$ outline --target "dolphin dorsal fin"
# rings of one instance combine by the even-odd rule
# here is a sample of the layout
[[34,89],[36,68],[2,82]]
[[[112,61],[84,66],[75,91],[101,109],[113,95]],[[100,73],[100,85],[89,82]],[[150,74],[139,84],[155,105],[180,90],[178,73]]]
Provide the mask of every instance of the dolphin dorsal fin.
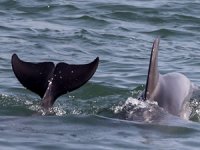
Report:
[[12,68],[15,75],[22,85],[33,92],[37,94],[41,97],[43,101],[43,105],[47,108],[47,107],[51,107],[57,98],[62,95],[68,92],[70,92],[80,87],[88,81],[93,75],[98,67],[99,59],[98,57],[92,62],[88,64],[74,65],[73,64],[59,63],[55,66],[53,62],[46,62],[36,63],[21,61],[15,53],[12,57],[11,64],[12,62]]
[[151,52],[151,55],[149,65],[148,74],[146,82],[146,86],[144,95],[145,101],[146,99],[151,100],[151,97],[157,85],[159,79],[158,62],[158,52],[160,39],[158,38],[157,37],[154,41]]

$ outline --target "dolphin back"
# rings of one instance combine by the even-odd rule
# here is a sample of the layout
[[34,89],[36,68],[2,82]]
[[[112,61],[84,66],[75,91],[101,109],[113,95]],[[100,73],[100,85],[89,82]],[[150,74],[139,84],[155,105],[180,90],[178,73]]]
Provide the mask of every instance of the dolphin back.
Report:
[[145,90],[144,95],[144,99],[152,100],[151,97],[153,97],[154,92],[156,87],[158,83],[159,78],[158,63],[158,56],[159,44],[160,40],[158,37],[154,42],[152,47],[150,60],[149,64],[148,75],[147,77]]

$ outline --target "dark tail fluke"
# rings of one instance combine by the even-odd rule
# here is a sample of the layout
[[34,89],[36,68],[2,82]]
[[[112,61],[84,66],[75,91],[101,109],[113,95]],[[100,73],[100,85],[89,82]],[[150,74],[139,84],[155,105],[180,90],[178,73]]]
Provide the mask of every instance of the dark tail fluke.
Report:
[[14,54],[11,61],[14,74],[23,86],[39,95],[42,99],[42,105],[44,108],[48,108],[52,106],[57,98],[62,95],[68,92],[70,92],[80,87],[84,84],[92,77],[96,70],[98,66],[99,59],[98,57],[92,62],[88,64],[80,65],[73,65],[64,63],[60,63],[55,66],[53,62],[48,62],[34,63],[21,61],[16,54]]
[[97,57],[94,61],[88,64],[80,65],[72,65],[64,63],[60,63],[56,65],[54,72],[53,77],[48,87],[49,88],[46,92],[43,98],[43,102],[42,103],[43,107],[47,108],[53,105],[53,104],[58,97],[68,92],[70,92],[76,89],[77,89],[87,82],[93,75],[95,72],[98,66],[99,58]]
[[33,63],[29,62],[25,62],[19,59],[17,55],[15,54],[13,54],[11,62],[12,64],[12,68],[15,75],[22,85],[33,92],[34,92],[40,96],[42,98],[48,86],[48,79],[49,81],[53,73],[55,67],[53,63],[51,62]]

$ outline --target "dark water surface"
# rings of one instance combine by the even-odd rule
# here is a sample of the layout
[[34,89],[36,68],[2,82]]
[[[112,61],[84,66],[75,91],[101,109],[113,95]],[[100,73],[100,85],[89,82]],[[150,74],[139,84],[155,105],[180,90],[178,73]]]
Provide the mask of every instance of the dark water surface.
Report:
[[[7,150],[48,149],[92,150],[141,149],[200,149],[200,92],[196,93],[191,100],[192,113],[189,121],[165,113],[161,110],[155,110],[160,115],[155,118],[153,113],[151,118],[141,119],[139,115],[132,121],[121,120],[122,116],[119,112],[122,105],[128,100],[135,102],[138,94],[143,90],[147,73],[151,47],[153,40],[159,35],[161,39],[159,57],[159,66],[161,74],[173,71],[184,73],[195,85],[200,85],[200,6],[200,0],[183,0],[179,2],[174,0],[126,0],[122,1],[114,0],[99,1],[95,0],[86,1],[52,0],[0,0],[0,90],[0,149]],[[52,61],[56,63],[61,61],[74,64],[88,63],[99,55],[100,59],[99,68],[89,83],[77,90],[61,97],[56,101],[54,109],[55,114],[51,116],[37,115],[42,113],[39,104],[40,100],[38,96],[22,87],[13,74],[11,67],[10,60],[13,53],[17,53],[23,60],[36,62],[41,61]],[[157,107],[153,104],[149,104],[150,108]]]

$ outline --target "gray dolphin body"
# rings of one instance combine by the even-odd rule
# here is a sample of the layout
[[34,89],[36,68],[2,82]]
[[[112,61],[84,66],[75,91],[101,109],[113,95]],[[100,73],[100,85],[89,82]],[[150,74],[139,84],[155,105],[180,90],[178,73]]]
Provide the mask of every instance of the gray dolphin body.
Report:
[[182,118],[187,118],[190,113],[188,105],[189,100],[193,92],[193,90],[194,86],[186,76],[180,73],[173,72],[162,75],[159,73],[158,66],[158,56],[159,42],[159,38],[158,38],[154,41],[152,49],[150,61],[147,80],[146,81],[146,87],[142,97],[140,97],[144,100],[155,101],[157,101],[158,105],[163,108],[170,113],[174,115],[179,116]]

